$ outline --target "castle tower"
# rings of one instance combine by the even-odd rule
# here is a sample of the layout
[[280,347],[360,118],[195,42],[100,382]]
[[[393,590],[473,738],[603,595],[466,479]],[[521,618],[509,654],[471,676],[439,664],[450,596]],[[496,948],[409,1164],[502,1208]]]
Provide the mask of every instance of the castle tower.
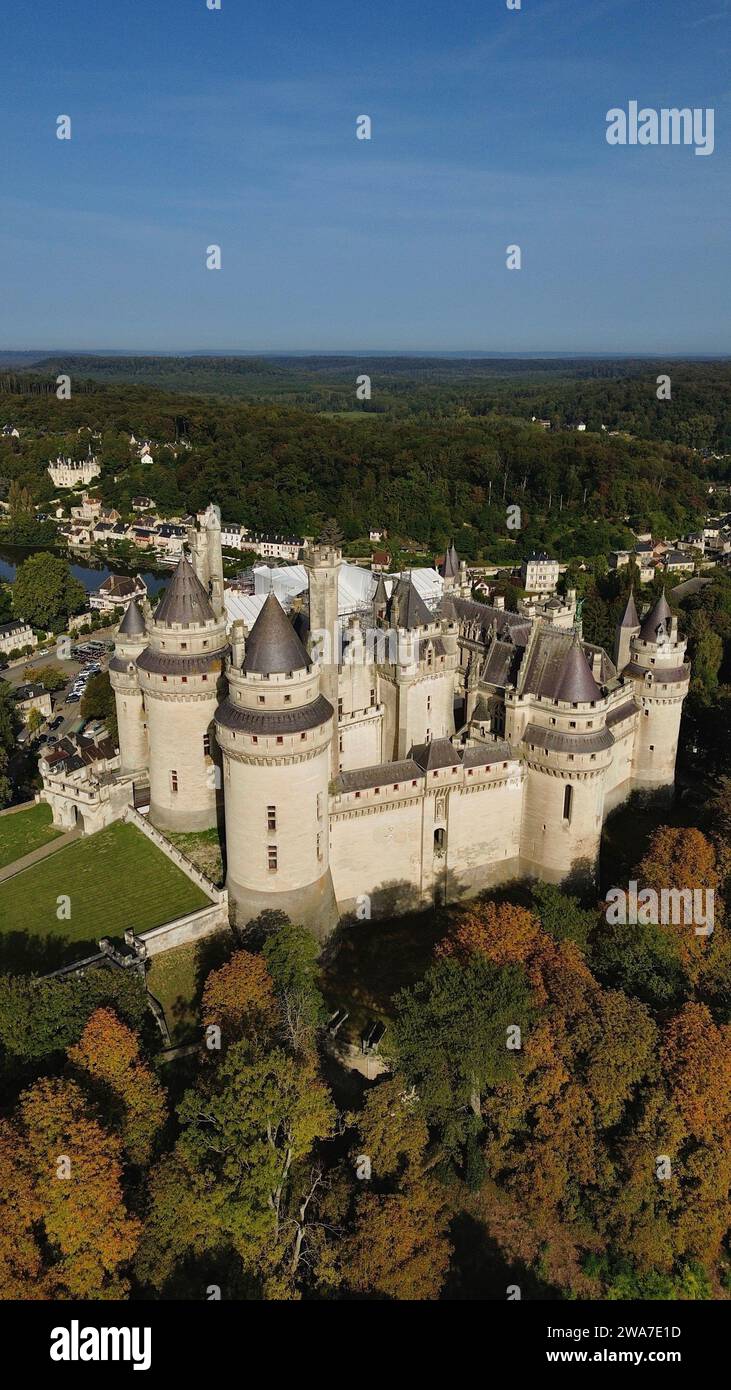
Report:
[[678,637],[677,619],[672,615],[664,593],[642,620],[638,634],[630,639],[631,659],[622,674],[632,681],[640,714],[633,759],[633,781],[636,786],[647,790],[671,788],[674,783],[675,765],[683,702],[689,690],[690,666],[684,661],[686,642]]
[[321,670],[311,659],[274,594],[269,594],[245,644],[242,665],[227,664],[228,694],[216,711],[217,737],[223,760],[227,856],[227,885],[234,921],[243,926],[264,911],[280,910],[324,940],[337,923],[338,915],[329,864],[329,812],[330,750],[335,720],[332,704],[320,691]]
[[224,616],[224,587],[220,508],[211,502],[205,512],[199,514],[197,525],[188,528],[188,541],[194,572],[208,595],[216,618]]
[[128,772],[146,769],[148,762],[148,740],[143,697],[139,682],[136,662],[148,643],[144,617],[134,599],[128,606],[116,635],[113,655],[109,663],[110,680],[115,696],[121,763],[121,771]]
[[[341,549],[335,545],[311,543],[304,548],[303,561],[308,574],[310,648],[317,656],[320,669],[320,686],[322,693],[336,711],[338,707],[338,676],[340,660],[340,636],[338,614],[338,577],[342,556]],[[332,733],[332,775],[338,772],[338,739],[337,718],[334,718]]]
[[420,596],[411,577],[403,575],[394,587],[388,607],[388,622],[397,639],[391,642],[387,665],[380,669],[380,694],[385,707],[383,739],[384,757],[401,760],[407,757],[412,746],[451,736],[454,732],[454,675],[458,662],[457,623],[435,619]]
[[148,625],[149,642],[137,663],[148,724],[150,785],[150,820],[164,830],[195,831],[216,826],[222,807],[221,780],[213,719],[221,693],[219,688],[227,649],[225,619],[215,614],[203,585],[184,556],[175,570],[170,586]]
[[539,673],[538,698],[530,701],[528,725],[522,731],[522,756],[527,770],[523,808],[522,851],[526,870],[550,881],[559,882],[572,874],[591,882],[596,870],[603,817],[606,772],[612,761],[613,737],[606,727],[602,692],[593,675],[577,635],[561,656],[564,633],[556,633],[555,650],[550,629],[537,630],[533,661]]
[[208,560],[209,588],[212,607],[216,616],[221,617],[225,615],[224,598],[224,587],[220,508],[210,503],[205,514],[206,544]]
[[624,614],[615,631],[614,663],[618,673],[622,672],[629,662],[631,655],[631,640],[640,633],[640,622],[638,617],[632,588],[629,595]]
[[452,540],[440,568],[440,572],[444,580],[444,592],[460,588],[460,561]]
[[388,602],[388,597],[383,576],[379,573],[372,601],[374,620],[374,625],[386,621]]

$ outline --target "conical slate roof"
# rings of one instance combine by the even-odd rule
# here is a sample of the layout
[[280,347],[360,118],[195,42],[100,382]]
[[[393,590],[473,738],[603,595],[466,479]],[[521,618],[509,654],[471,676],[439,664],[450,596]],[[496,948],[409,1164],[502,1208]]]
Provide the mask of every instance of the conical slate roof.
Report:
[[180,624],[191,626],[202,625],[215,619],[215,615],[208,598],[207,592],[184,555],[176,567],[170,584],[162,600],[155,611],[155,622],[165,625]]
[[624,615],[620,623],[620,628],[638,628],[640,625],[632,588],[629,595]]
[[269,593],[246,642],[243,672],[264,675],[277,674],[308,669],[312,663],[304,647],[275,594]]
[[577,639],[572,644],[564,661],[555,697],[557,700],[569,703],[586,703],[601,699],[601,692],[594,678],[580,643]]
[[411,578],[402,577],[392,594],[391,605],[391,622],[397,627],[408,630],[431,624],[433,619],[426,605],[419,595]]
[[129,604],[126,610],[123,618],[119,626],[118,635],[129,637],[135,637],[144,635],[145,631],[145,624],[143,616],[136,601],[132,600]]
[[453,540],[449,548],[446,553],[442,567],[442,576],[445,578],[454,578],[458,576],[459,572],[459,558],[454,545]]
[[387,604],[388,598],[383,575],[379,573],[372,601],[374,607],[380,607]]
[[657,642],[659,629],[663,627],[664,633],[669,634],[671,624],[672,614],[663,591],[654,606],[643,619],[640,631],[640,637],[646,642]]

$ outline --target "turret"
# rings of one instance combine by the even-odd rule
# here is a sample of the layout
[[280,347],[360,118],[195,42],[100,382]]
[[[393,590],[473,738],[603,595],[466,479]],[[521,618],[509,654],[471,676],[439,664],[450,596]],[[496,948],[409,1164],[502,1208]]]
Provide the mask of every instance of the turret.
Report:
[[631,658],[622,674],[633,682],[636,702],[641,709],[633,759],[633,781],[636,786],[650,790],[671,788],[674,782],[676,756],[683,702],[689,690],[690,667],[685,661],[686,642],[678,636],[677,618],[671,613],[664,592],[643,618],[637,634],[630,639]]
[[216,711],[217,740],[222,751],[227,853],[227,887],[234,921],[242,927],[265,911],[281,910],[294,922],[307,926],[321,940],[335,927],[338,917],[329,864],[328,798],[330,775],[330,748],[335,720],[332,704],[320,691],[320,669],[308,654],[274,594],[269,594],[247,639],[241,668],[232,661],[227,665],[228,694]]
[[148,766],[148,743],[144,704],[138,677],[137,660],[148,644],[144,617],[134,599],[128,606],[116,635],[114,651],[109,663],[110,682],[115,695],[120,755],[120,767],[123,772],[142,771]]
[[227,653],[225,619],[215,614],[206,590],[184,556],[177,566],[168,590],[148,624],[148,643],[137,664],[147,717],[150,754],[150,820],[162,829],[189,831],[215,827],[220,817],[222,796],[213,718],[219,699],[224,659]]
[[632,588],[630,590],[624,614],[615,631],[614,663],[618,673],[622,672],[629,661],[631,656],[631,640],[640,633],[640,622],[638,617]]
[[444,581],[444,592],[461,587],[460,582],[460,561],[452,540],[439,569]]

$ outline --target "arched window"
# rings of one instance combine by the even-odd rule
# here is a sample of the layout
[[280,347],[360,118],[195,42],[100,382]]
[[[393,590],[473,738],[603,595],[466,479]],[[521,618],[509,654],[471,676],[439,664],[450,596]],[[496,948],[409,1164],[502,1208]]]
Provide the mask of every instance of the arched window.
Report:
[[571,818],[573,795],[573,788],[571,784],[567,784],[564,791],[563,814],[563,821],[570,822]]

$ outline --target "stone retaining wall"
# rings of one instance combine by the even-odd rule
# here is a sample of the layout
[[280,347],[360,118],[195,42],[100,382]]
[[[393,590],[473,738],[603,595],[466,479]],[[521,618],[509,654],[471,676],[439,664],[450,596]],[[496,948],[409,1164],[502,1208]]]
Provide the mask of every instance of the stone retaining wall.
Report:
[[226,889],[220,889],[197,868],[187,856],[178,849],[142,815],[132,807],[128,807],[123,818],[127,822],[134,825],[163,852],[170,861],[174,863],[216,903],[224,905],[228,908],[228,894]]

